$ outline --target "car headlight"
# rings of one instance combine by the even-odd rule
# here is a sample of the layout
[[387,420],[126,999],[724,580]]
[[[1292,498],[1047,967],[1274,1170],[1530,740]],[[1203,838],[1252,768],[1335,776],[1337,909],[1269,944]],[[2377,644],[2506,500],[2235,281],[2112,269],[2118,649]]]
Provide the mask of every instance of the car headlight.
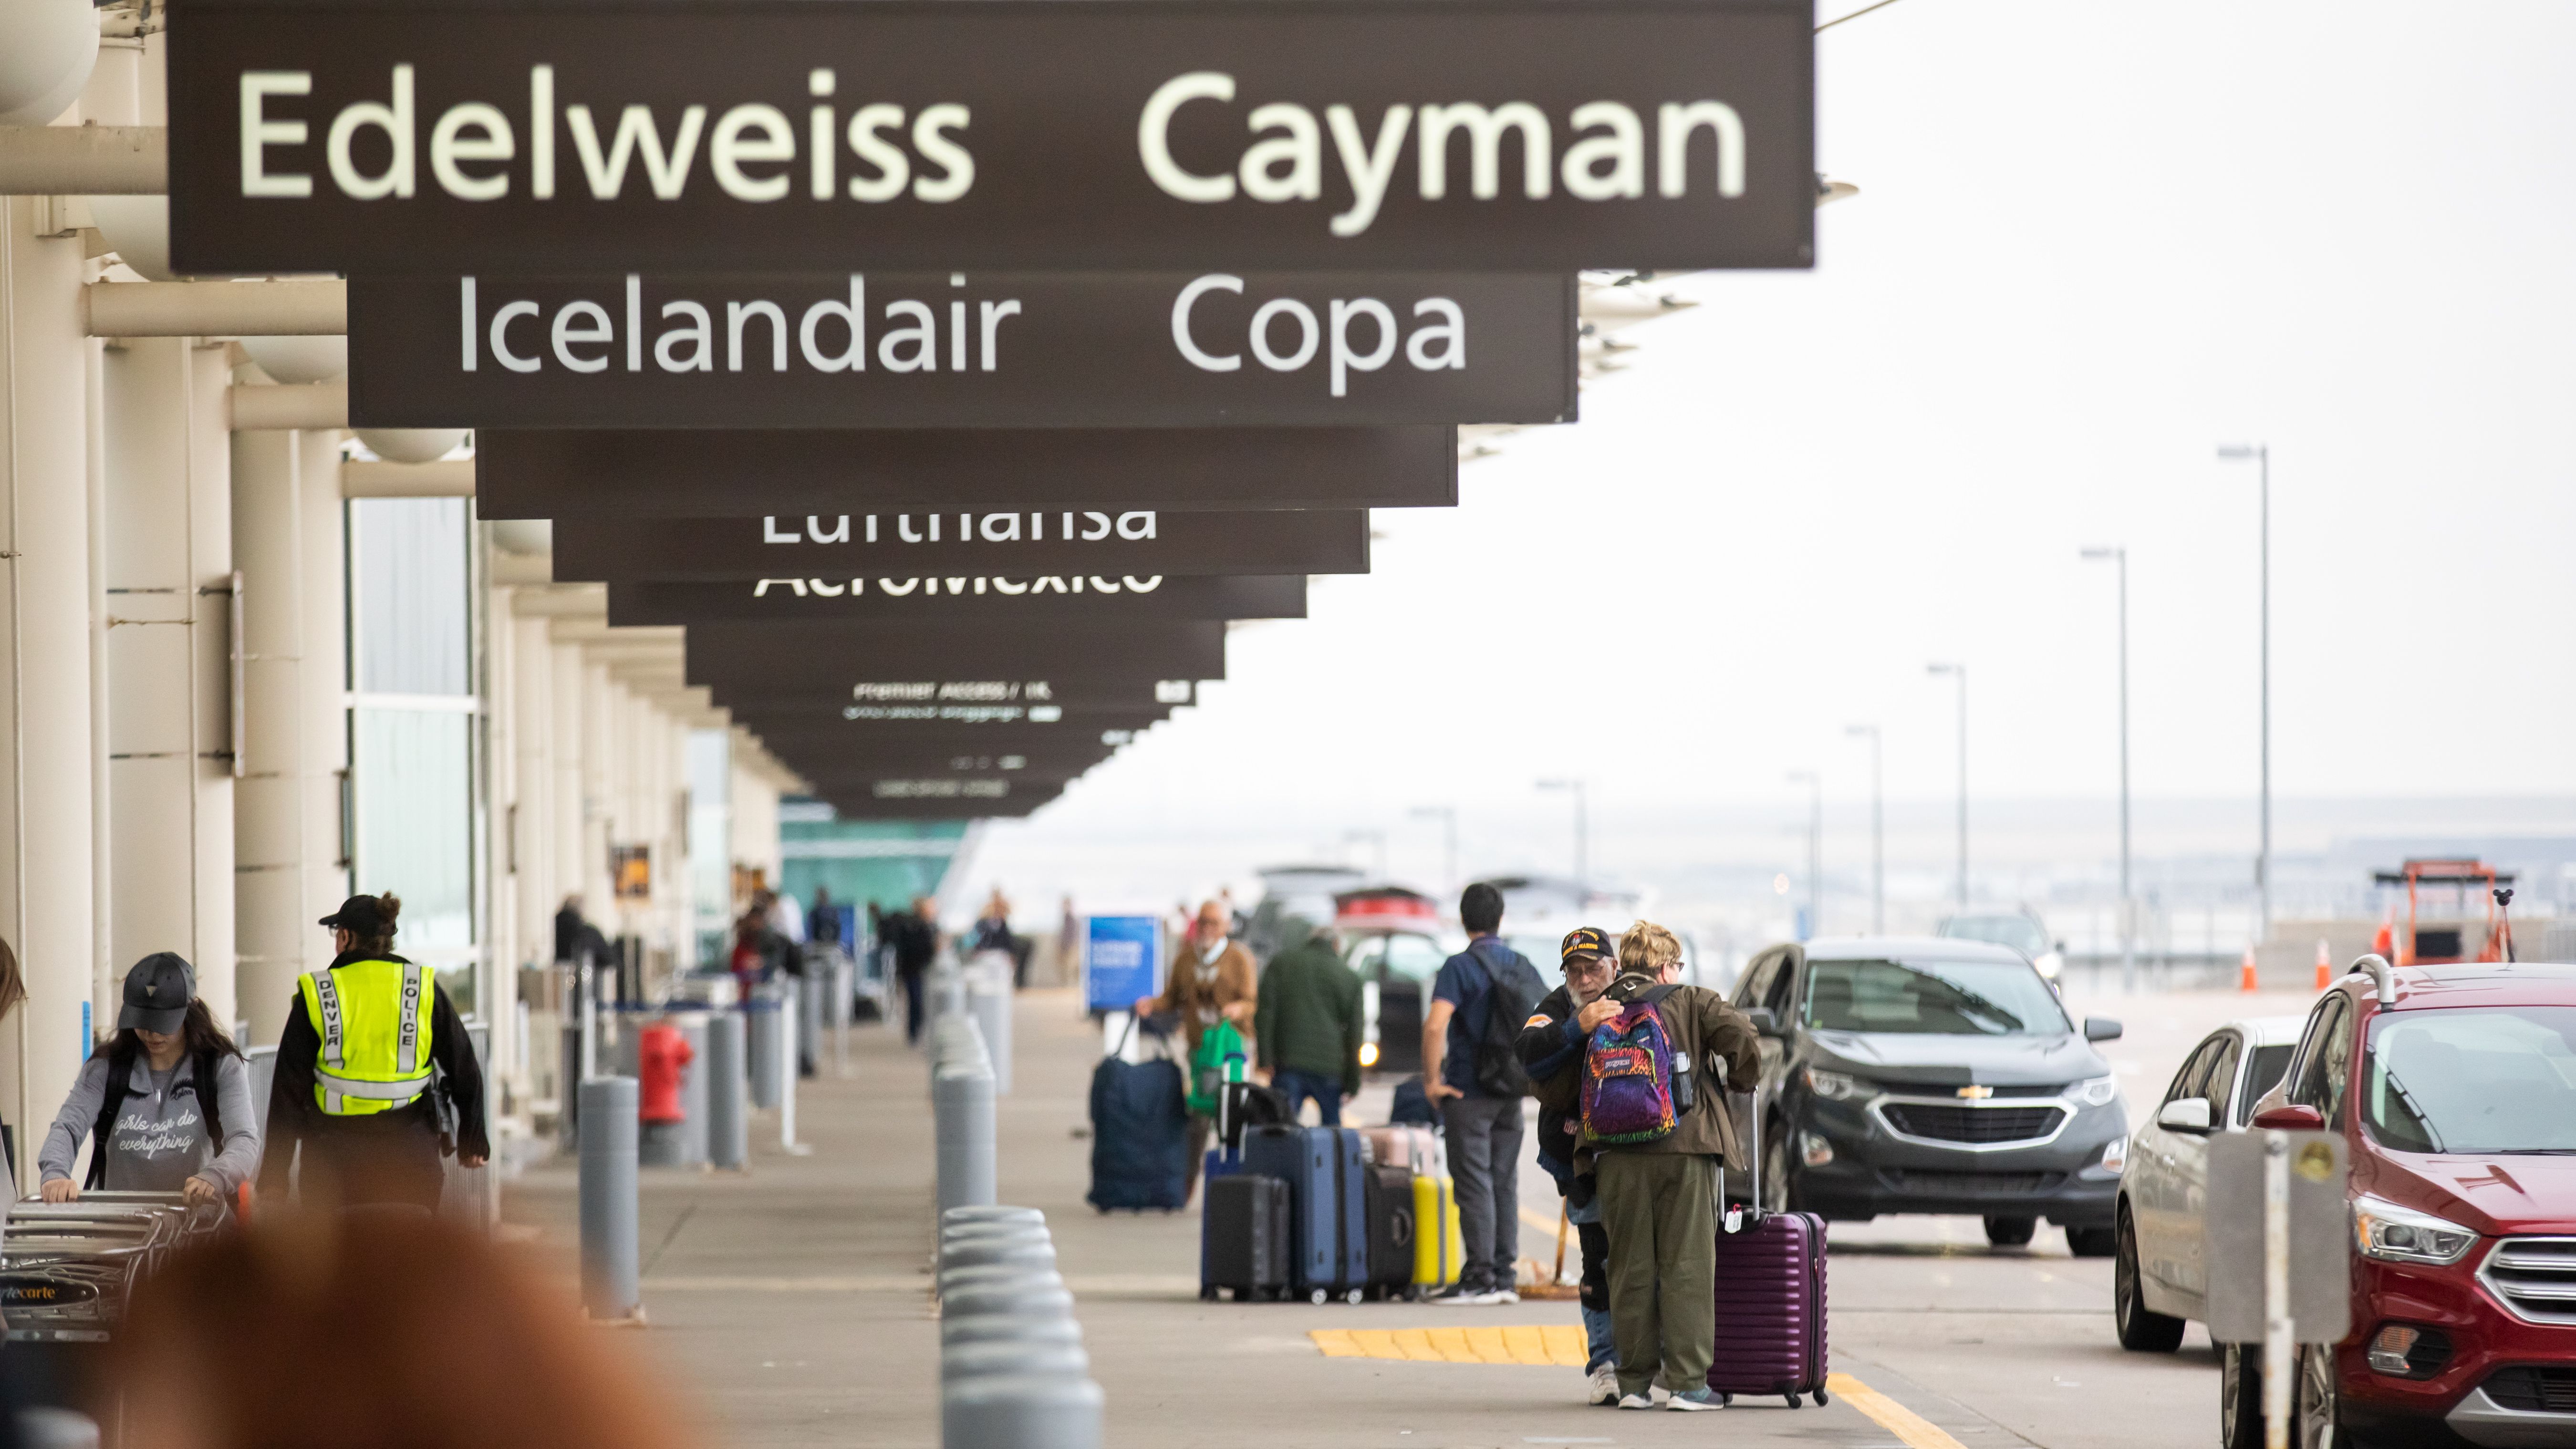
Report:
[[1375,1042],[1363,1042],[1358,1053],[1359,1064],[1365,1068],[1376,1066],[1380,1055],[1379,1044]]
[[1806,1085],[1819,1098],[1836,1101],[1860,1099],[1874,1094],[1876,1088],[1870,1081],[1848,1074],[1810,1067],[1805,1070]]
[[2066,1097],[2084,1106],[2101,1106],[2109,1104],[2118,1098],[2117,1080],[2114,1076],[2107,1075],[2078,1082],[2067,1089]]
[[2447,1220],[2370,1195],[2363,1195],[2352,1204],[2358,1247],[2368,1256],[2386,1261],[2443,1265],[2458,1261],[2477,1243],[2479,1234]]

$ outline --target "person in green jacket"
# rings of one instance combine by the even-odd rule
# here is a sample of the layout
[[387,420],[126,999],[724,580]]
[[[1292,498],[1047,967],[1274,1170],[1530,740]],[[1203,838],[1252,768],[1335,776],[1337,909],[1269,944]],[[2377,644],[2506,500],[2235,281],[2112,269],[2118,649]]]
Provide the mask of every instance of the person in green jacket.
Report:
[[1360,1050],[1364,1034],[1363,993],[1360,978],[1343,963],[1332,931],[1319,929],[1273,958],[1260,980],[1255,1018],[1257,1064],[1271,1072],[1271,1086],[1286,1097],[1291,1120],[1297,1120],[1308,1097],[1317,1102],[1322,1125],[1340,1125],[1342,1098],[1361,1089]]

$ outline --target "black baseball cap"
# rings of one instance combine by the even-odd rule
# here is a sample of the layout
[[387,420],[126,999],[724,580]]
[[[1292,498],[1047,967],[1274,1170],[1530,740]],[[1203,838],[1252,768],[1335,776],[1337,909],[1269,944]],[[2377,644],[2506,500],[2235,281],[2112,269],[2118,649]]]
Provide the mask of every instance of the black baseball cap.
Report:
[[158,952],[139,960],[126,975],[123,991],[123,1003],[117,1022],[119,1029],[136,1028],[163,1034],[180,1033],[194,992],[195,974],[192,965],[175,953]]
[[1615,959],[1616,952],[1605,932],[1597,928],[1582,927],[1569,932],[1561,942],[1561,963],[1570,963],[1579,957]]
[[347,930],[360,937],[372,937],[382,935],[390,925],[378,896],[354,895],[346,899],[336,912],[319,920],[321,926]]

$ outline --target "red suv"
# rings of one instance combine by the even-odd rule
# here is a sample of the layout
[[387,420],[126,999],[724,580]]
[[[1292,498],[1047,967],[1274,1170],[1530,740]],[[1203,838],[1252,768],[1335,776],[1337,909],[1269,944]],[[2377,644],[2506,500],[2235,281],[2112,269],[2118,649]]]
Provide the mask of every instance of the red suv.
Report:
[[[2310,1012],[2288,1075],[2259,1104],[2254,1127],[2335,1130],[2348,1141],[2354,1234],[2352,1336],[2333,1347],[2301,1349],[2295,1397],[2299,1449],[2406,1442],[2468,1443],[2499,1449],[2576,1444],[2576,965],[2460,963],[2394,969],[2368,956]],[[2229,1449],[2260,1442],[2259,1348],[2226,1351],[2221,1417]]]

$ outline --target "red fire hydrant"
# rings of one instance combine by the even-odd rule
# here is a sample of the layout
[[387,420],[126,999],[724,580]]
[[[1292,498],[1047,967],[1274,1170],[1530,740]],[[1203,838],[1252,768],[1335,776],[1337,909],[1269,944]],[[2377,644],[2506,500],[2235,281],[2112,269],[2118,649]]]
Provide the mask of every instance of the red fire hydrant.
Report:
[[639,1121],[649,1124],[682,1122],[684,1114],[681,1102],[682,1073],[695,1056],[678,1026],[662,1023],[644,1028],[638,1038]]

